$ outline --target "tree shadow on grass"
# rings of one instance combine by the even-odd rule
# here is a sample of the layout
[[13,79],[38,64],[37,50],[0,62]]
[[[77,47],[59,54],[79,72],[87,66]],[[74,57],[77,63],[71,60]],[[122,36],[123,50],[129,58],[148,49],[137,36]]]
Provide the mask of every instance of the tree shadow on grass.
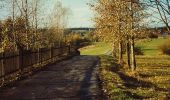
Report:
[[[101,86],[99,77],[98,76],[96,72],[96,75],[94,74],[96,69],[96,66],[97,68],[100,60],[98,57],[93,56],[89,56],[87,57],[91,57],[95,58],[92,60],[94,60],[92,65],[85,71],[85,74],[83,79],[81,83],[80,90],[79,90],[77,95],[80,97],[80,100],[93,100],[93,99],[97,100],[95,99],[100,100],[106,100],[102,98],[105,98],[102,92],[102,90],[100,90]],[[96,84],[96,86],[100,89],[95,88],[98,89],[94,91],[96,92],[90,90],[92,84]],[[95,80],[91,79],[95,77]],[[95,83],[92,82],[97,82],[97,84]]]
[[[137,78],[130,76],[126,75],[123,71],[119,70],[121,69],[121,66],[119,64],[115,63],[114,64],[114,65],[110,70],[115,73],[120,77],[123,82],[123,87],[124,85],[126,89],[133,89],[135,90],[139,88],[150,89],[152,88],[156,90],[157,91],[169,92],[169,91],[168,89],[160,88],[156,85],[150,82],[145,81],[137,79]],[[135,99],[148,99],[153,97],[148,96],[144,96],[136,94],[137,93],[133,93],[130,91],[126,90],[122,88],[124,91],[124,92],[126,95]]]

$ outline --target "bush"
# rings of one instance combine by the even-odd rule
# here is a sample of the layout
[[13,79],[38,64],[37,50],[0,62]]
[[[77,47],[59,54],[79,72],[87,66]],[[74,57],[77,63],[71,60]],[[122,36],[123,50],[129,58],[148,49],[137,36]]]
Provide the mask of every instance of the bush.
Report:
[[134,50],[135,54],[138,55],[143,55],[143,52],[141,47],[135,47]]
[[150,38],[158,38],[158,34],[154,33],[151,33],[147,36]]
[[163,54],[170,55],[170,37],[168,40],[163,43],[163,44],[159,46],[159,48]]
[[79,48],[86,46],[91,44],[91,41],[87,38],[83,37],[78,34],[71,34],[69,35],[68,35],[66,39],[66,43],[69,44],[69,43],[74,45],[78,47]]

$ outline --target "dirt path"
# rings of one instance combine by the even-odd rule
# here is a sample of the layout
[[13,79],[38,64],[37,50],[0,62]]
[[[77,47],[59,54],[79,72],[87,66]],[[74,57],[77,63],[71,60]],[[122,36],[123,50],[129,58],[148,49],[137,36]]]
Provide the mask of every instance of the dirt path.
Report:
[[39,72],[32,76],[27,79],[18,82],[13,86],[5,88],[0,90],[0,100],[103,100],[101,96],[101,91],[99,87],[98,76],[97,78],[98,68],[99,57],[89,56],[78,56],[68,60],[64,61],[57,64],[51,65],[53,66],[49,66],[44,70]]

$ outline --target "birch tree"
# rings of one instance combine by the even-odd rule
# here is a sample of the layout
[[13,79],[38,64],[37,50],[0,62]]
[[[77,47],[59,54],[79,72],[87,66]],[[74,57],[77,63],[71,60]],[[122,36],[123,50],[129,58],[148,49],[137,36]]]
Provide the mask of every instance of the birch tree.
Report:
[[[26,39],[23,41],[26,46],[26,48],[27,50],[33,48],[35,48],[37,44],[37,40],[38,36],[37,37],[38,24],[38,20],[41,20],[38,18],[38,14],[41,8],[39,8],[43,5],[40,6],[41,2],[41,0],[21,0],[23,1],[17,0],[12,0],[11,3],[12,1],[12,6],[13,10],[12,11],[14,21],[15,23],[15,16],[17,16],[17,18],[22,19],[23,22],[24,20],[25,26],[26,27],[22,29],[25,30],[23,39]],[[19,33],[15,34],[16,35]]]
[[[123,53],[122,49],[125,48],[125,45],[123,44],[127,43],[127,53],[128,59],[127,61],[128,65],[133,72],[136,68],[136,62],[134,50],[135,42],[135,38],[139,35],[138,33],[140,26],[139,24],[142,18],[143,17],[139,17],[142,16],[142,8],[138,0],[98,0],[93,4],[91,6],[94,10],[96,13],[94,20],[96,24],[96,32],[98,33],[99,37],[103,39],[105,41],[111,42],[113,46],[113,52],[117,51],[114,49],[119,48],[119,52],[117,52],[115,53],[119,55],[119,63],[122,63],[123,61]],[[131,58],[130,56],[131,53]]]
[[94,9],[97,13],[95,18],[94,20],[96,24],[97,29],[96,32],[98,33],[99,37],[103,39],[103,40],[107,42],[111,42],[113,47],[113,51],[114,55],[116,52],[114,51],[118,51],[118,50],[115,49],[118,47],[119,47],[119,63],[120,62],[122,61],[122,45],[121,41],[122,41],[121,37],[124,36],[120,33],[123,32],[120,30],[121,28],[120,22],[121,18],[121,6],[122,6],[120,2],[115,2],[112,0],[98,0],[95,5]]
[[62,42],[64,37],[64,31],[67,25],[68,18],[69,12],[68,14],[68,10],[67,8],[63,6],[61,2],[56,2],[56,3],[49,17],[50,18],[48,28],[49,26],[49,31],[50,29],[53,35],[51,36],[54,36],[50,38],[52,38],[51,41],[52,39],[51,43],[53,43],[51,44],[58,43],[60,46]]

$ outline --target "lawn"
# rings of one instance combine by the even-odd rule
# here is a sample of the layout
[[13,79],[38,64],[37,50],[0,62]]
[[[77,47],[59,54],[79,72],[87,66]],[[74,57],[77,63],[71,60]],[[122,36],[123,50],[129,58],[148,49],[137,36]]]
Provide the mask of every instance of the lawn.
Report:
[[[111,48],[108,44],[104,43],[96,43],[92,46],[84,47],[86,48],[81,49],[82,53],[80,54],[91,55],[100,55],[101,60],[100,73],[100,78],[102,81],[104,93],[107,95],[109,100],[124,100],[131,99],[131,100],[136,99],[140,99],[161,100],[170,100],[170,56],[164,55],[162,55],[158,48],[166,39],[160,38],[156,39],[148,40],[143,40],[137,41],[137,42],[136,46],[140,46],[142,49],[144,53],[144,55],[139,56],[136,56],[137,62],[137,70],[134,72],[132,72],[125,67],[126,65],[123,67],[118,65],[116,61],[116,60],[109,56],[103,55],[101,54],[105,54],[107,51],[111,50]],[[125,60],[126,62],[126,58],[125,56]]]
[[[155,39],[147,39],[141,40],[136,42],[136,46],[138,47],[142,47],[141,48],[144,53],[144,55],[151,56],[160,55],[162,54],[159,49],[159,46],[167,40],[165,39],[164,39],[160,37],[161,38]],[[81,53],[81,55],[102,55],[110,51],[112,47],[111,46],[109,43],[99,42],[95,42],[97,43],[93,43],[92,45],[84,47],[80,49]]]
[[161,55],[162,54],[159,49],[159,46],[164,43],[167,39],[165,39],[161,37],[157,39],[146,39],[138,41],[137,41],[136,45],[137,47],[141,47],[144,53],[144,55],[148,55],[152,56],[155,55],[153,56],[157,55]]
[[101,42],[97,42],[95,43],[91,44],[93,45],[87,46],[85,47],[80,49],[81,53],[81,55],[101,55],[106,53],[110,51],[111,49],[111,45],[108,43]]

